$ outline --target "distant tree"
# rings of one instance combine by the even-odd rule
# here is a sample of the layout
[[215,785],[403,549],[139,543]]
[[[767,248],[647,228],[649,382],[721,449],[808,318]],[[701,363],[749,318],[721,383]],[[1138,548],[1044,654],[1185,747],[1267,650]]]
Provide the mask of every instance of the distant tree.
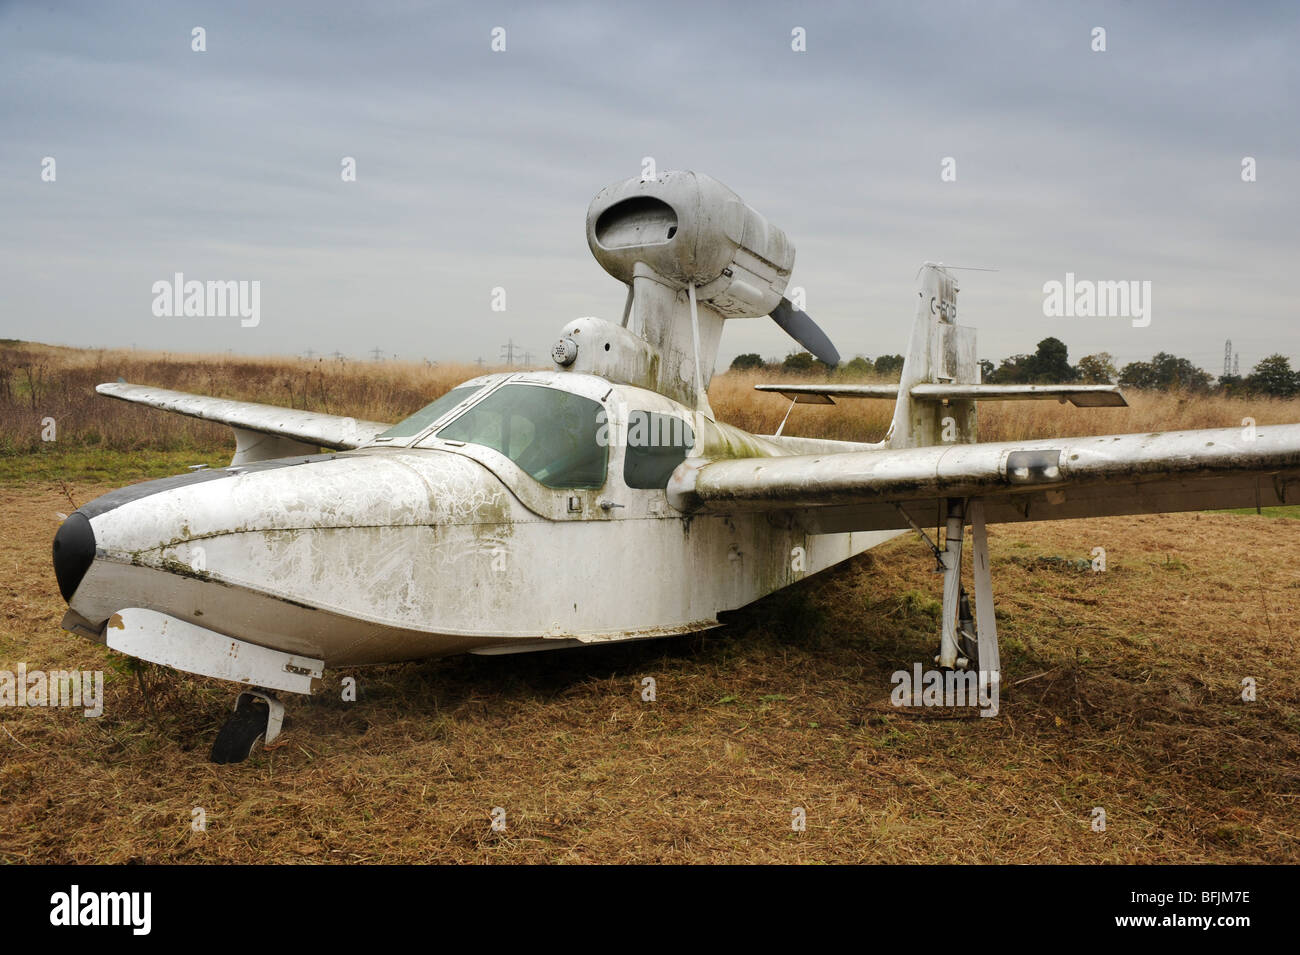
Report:
[[1076,381],[1079,372],[1068,363],[1068,349],[1065,343],[1054,337],[1049,337],[1039,342],[1031,364],[1031,382],[1066,383]]
[[782,363],[782,370],[789,372],[805,372],[825,369],[825,365],[820,362],[807,351],[793,353],[787,356]]
[[1087,384],[1110,384],[1114,382],[1118,374],[1111,353],[1101,352],[1083,357],[1078,363],[1078,373],[1083,382]]
[[983,359],[978,362],[981,372],[981,382],[988,382],[992,381],[992,377],[996,372],[996,367],[993,362]]
[[859,355],[839,366],[840,372],[843,377],[856,378],[862,378],[872,375],[875,371],[875,366],[871,359]]
[[1069,383],[1078,379],[1078,371],[1068,364],[1068,347],[1057,338],[1049,337],[1039,342],[1034,355],[1014,355],[1003,360],[1000,366],[984,379],[992,383],[1007,384],[1042,383]]
[[762,369],[766,365],[763,359],[758,353],[746,353],[737,356],[730,365],[730,369],[736,371],[742,371],[758,369]]
[[1163,387],[1174,389],[1184,389],[1194,391],[1208,391],[1214,377],[1188,360],[1165,353],[1157,353],[1152,360],[1157,376]]
[[1125,365],[1119,376],[1119,384],[1140,389],[1184,389],[1194,391],[1207,391],[1213,379],[1211,375],[1185,359],[1160,351],[1148,362],[1133,362]]
[[1151,362],[1135,361],[1127,364],[1121,369],[1118,382],[1122,386],[1141,389],[1153,389],[1157,387],[1154,370]]
[[995,370],[987,376],[984,380],[990,383],[1005,384],[1019,384],[1029,382],[1033,357],[1022,353],[1005,358]]
[[875,374],[885,377],[897,377],[901,372],[904,362],[904,356],[896,354],[891,355],[882,355],[876,358],[874,365]]
[[1220,393],[1229,397],[1244,396],[1247,392],[1247,388],[1243,377],[1239,375],[1227,375],[1220,376],[1218,384]]
[[1280,354],[1273,354],[1263,359],[1257,364],[1245,381],[1246,388],[1252,393],[1281,398],[1289,398],[1300,394],[1300,374],[1292,370],[1288,358]]

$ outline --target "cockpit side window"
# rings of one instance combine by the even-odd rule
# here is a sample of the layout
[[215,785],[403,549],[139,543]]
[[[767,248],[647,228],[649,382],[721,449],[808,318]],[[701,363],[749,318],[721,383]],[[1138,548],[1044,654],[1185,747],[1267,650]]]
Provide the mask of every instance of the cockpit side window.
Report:
[[560,489],[594,489],[604,485],[607,465],[607,448],[598,439],[602,408],[599,402],[565,391],[541,386],[515,383],[504,385],[439,430],[437,437],[488,447],[504,455],[544,486]]
[[413,437],[446,414],[471,395],[479,390],[481,386],[472,385],[454,388],[433,402],[376,436],[376,440]]
[[686,457],[694,445],[695,439],[692,427],[682,418],[645,411],[633,411],[628,415],[626,445],[624,460],[624,481],[629,488],[642,489],[664,489],[673,471]]

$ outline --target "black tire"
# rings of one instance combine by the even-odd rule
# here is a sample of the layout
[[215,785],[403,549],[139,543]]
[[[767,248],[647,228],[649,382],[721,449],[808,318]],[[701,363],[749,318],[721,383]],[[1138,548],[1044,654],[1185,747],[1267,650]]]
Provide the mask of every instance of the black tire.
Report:
[[265,735],[269,712],[265,702],[254,697],[243,700],[221,728],[214,742],[210,757],[211,762],[218,764],[230,764],[243,762],[248,758],[257,742]]

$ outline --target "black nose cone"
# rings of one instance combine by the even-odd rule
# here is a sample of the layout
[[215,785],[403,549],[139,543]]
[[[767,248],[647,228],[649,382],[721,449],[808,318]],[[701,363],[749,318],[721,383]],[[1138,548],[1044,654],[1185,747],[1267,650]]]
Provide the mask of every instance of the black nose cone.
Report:
[[94,559],[96,545],[94,533],[88,518],[77,510],[64,521],[56,534],[53,544],[53,564],[60,591],[66,602],[70,600]]

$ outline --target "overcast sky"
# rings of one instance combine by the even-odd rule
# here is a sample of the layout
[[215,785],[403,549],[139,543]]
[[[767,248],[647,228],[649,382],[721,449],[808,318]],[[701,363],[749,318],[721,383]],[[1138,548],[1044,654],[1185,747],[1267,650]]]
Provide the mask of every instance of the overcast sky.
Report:
[[[510,338],[542,361],[564,322],[584,314],[619,320],[626,289],[592,260],[583,233],[586,205],[602,186],[640,173],[643,156],[665,169],[693,169],[717,177],[788,234],[798,250],[792,284],[807,289],[808,309],[846,355],[904,351],[917,266],[925,259],[1001,271],[960,273],[959,321],[980,328],[980,356],[996,360],[1054,334],[1068,343],[1072,360],[1105,349],[1124,362],[1171,350],[1219,374],[1225,338],[1232,337],[1243,371],[1274,350],[1300,361],[1300,320],[1292,297],[1300,252],[1299,4],[925,3],[255,3],[0,3],[0,336],[65,344],[278,354],[381,351],[412,359],[494,360]],[[247,329],[236,319],[154,317],[152,285],[179,272],[189,279],[261,282],[261,324]],[[1151,325],[1138,329],[1125,319],[1043,317],[1044,281],[1078,278],[1152,282]],[[718,364],[743,351],[782,356],[794,347],[768,319],[729,322]],[[1242,158],[1257,160],[1257,182],[1242,182]],[[956,159],[956,182],[940,181],[943,157]],[[357,181],[342,181],[342,157],[356,158]],[[491,310],[492,288],[506,289],[506,312]],[[806,53],[791,50],[793,28],[806,31]],[[204,28],[207,52],[192,51],[193,28]],[[1106,52],[1093,52],[1093,28],[1105,28]],[[56,181],[42,181],[43,158],[55,158]],[[496,26],[505,28],[506,51],[491,51]]]

